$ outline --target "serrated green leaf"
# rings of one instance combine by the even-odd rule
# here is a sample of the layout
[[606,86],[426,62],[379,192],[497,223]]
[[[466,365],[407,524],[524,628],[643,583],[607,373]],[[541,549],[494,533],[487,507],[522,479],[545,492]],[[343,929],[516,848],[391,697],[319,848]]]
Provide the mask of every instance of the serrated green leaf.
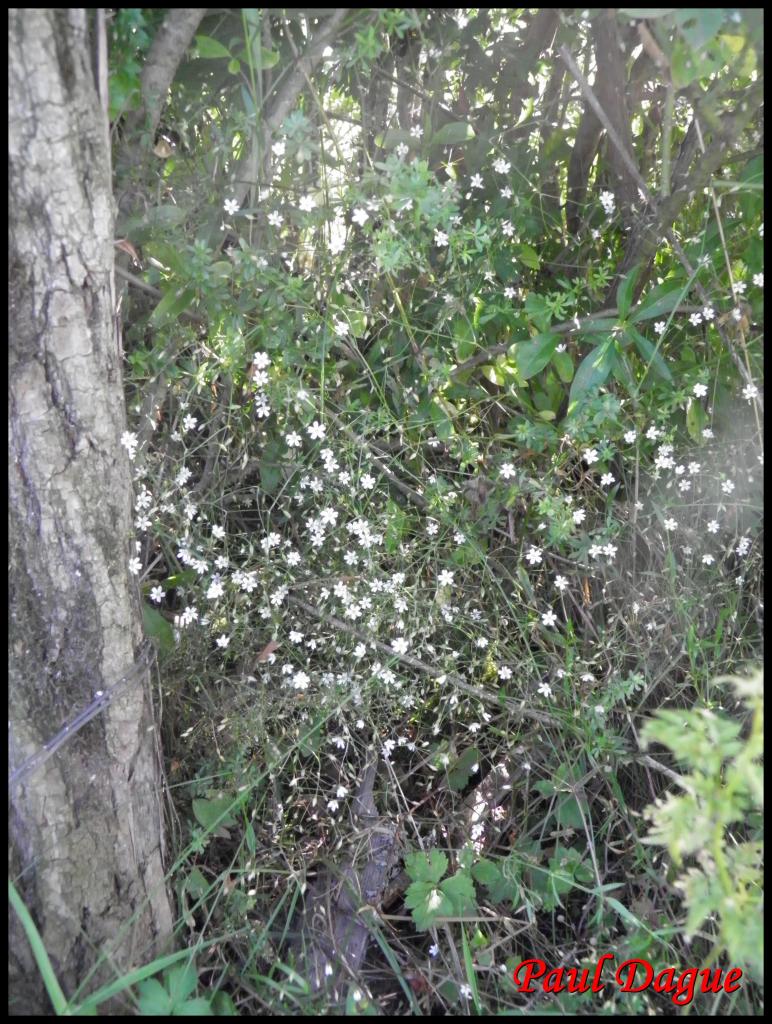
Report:
[[448,784],[451,789],[458,792],[466,786],[470,777],[473,773],[480,760],[480,751],[475,747],[471,747],[464,751],[451,765],[448,770]]
[[448,867],[448,856],[440,850],[432,850],[427,853],[419,851],[408,854],[405,858],[405,869],[409,877],[417,882],[426,882],[436,885],[445,874]]
[[515,254],[518,260],[527,267],[534,270],[538,270],[541,264],[541,258],[536,250],[532,246],[525,244],[520,244],[515,247]]
[[440,890],[450,899],[452,906],[452,913],[458,916],[473,912],[476,908],[476,900],[473,882],[468,872],[459,870],[456,874],[440,883]]
[[405,895],[405,906],[411,910],[416,928],[421,931],[427,930],[435,923],[438,918],[453,916],[454,908],[452,900],[435,883],[427,882],[413,882],[408,888]]

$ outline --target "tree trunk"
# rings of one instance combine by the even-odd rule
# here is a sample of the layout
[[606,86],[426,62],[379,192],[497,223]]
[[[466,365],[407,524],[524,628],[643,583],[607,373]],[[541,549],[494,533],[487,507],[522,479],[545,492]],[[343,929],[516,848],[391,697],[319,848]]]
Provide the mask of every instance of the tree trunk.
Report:
[[[9,716],[11,768],[17,766],[52,738],[62,724],[130,667],[142,637],[138,595],[128,570],[132,519],[131,466],[119,442],[125,423],[120,351],[114,326],[113,221],[107,123],[94,86],[85,9],[15,9],[9,19]],[[39,930],[65,994],[72,997],[94,964],[101,963],[85,991],[153,957],[168,941],[173,926],[162,866],[162,825],[156,744],[145,672],[33,774],[11,789],[9,805],[9,871]],[[10,1013],[45,1013],[51,1010],[18,919],[10,913]]]

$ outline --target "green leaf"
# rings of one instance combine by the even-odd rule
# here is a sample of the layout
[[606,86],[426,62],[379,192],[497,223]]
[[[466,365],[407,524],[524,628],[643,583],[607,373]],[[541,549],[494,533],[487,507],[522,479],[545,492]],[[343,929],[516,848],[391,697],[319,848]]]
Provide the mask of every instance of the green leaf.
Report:
[[144,601],[142,606],[144,631],[151,638],[158,639],[162,653],[167,654],[175,648],[173,628],[160,612]]
[[570,353],[566,351],[560,352],[555,351],[552,358],[552,363],[561,381],[565,383],[570,383],[573,378],[574,372],[574,368],[573,359]]
[[534,270],[538,270],[541,263],[541,258],[535,249],[529,245],[525,244],[518,244],[514,250],[517,257],[526,267]]
[[665,282],[645,295],[636,307],[629,320],[633,324],[658,317],[670,312],[680,304],[686,292],[686,288],[682,285],[675,285],[671,282]]
[[235,75],[239,74],[241,68],[241,64],[239,60],[233,57],[228,64],[228,69],[229,73]]
[[440,890],[448,897],[452,904],[452,913],[459,916],[472,912],[476,909],[476,900],[473,882],[468,872],[459,870],[456,874],[440,883]]
[[472,866],[472,875],[474,879],[488,890],[489,897],[493,903],[499,903],[511,896],[513,890],[513,883],[505,879],[500,868],[492,861],[488,859],[482,859]]
[[609,337],[586,356],[576,370],[570,392],[569,399],[569,415],[573,412],[577,405],[586,398],[592,397],[599,387],[607,380],[616,360],[616,350],[613,344],[613,339]]
[[192,1000],[189,1000],[181,1004],[173,1012],[174,1015],[196,1015],[207,1016],[214,1015],[212,1007],[209,1000],[203,997],[199,997]]
[[556,813],[556,820],[560,826],[578,829],[582,828],[583,824],[582,816],[577,799],[573,796],[568,796],[559,803]]
[[474,138],[475,134],[474,129],[468,123],[462,122],[452,122],[443,126],[432,136],[430,141],[431,145],[456,145],[464,143]]
[[439,917],[448,917],[454,915],[454,907],[450,897],[443,892],[435,883],[415,881],[409,886],[405,895],[405,906],[411,910],[414,922],[418,931],[424,931],[431,927]]
[[230,796],[224,796],[210,799],[193,799],[192,804],[193,813],[200,824],[206,829],[210,829],[216,826],[225,827],[234,823],[232,808],[235,800]]
[[196,297],[196,288],[184,287],[170,288],[155,308],[150,318],[151,325],[158,326],[168,319],[178,315],[189,307]]
[[401,543],[407,524],[407,516],[404,510],[392,500],[390,498],[387,503],[387,524],[384,536],[384,546],[386,551],[391,554],[395,553],[398,549]]
[[448,769],[448,783],[450,788],[455,791],[459,791],[466,786],[470,777],[474,772],[479,764],[481,755],[479,750],[475,747],[471,747],[464,751]]
[[536,335],[531,340],[514,343],[509,350],[509,354],[513,359],[522,378],[527,380],[539,373],[551,360],[560,337],[555,334],[545,333]]
[[206,59],[214,59],[231,58],[231,53],[224,45],[214,38],[204,35],[196,35],[196,46],[200,57]]
[[686,414],[686,424],[688,432],[693,441],[698,443],[702,441],[702,432],[707,423],[707,416],[701,403],[697,400],[692,398],[689,401]]
[[261,68],[265,70],[270,70],[278,64],[280,59],[280,53],[276,51],[266,49],[261,47],[260,52],[260,60]]
[[660,378],[672,383],[673,375],[661,353],[652,342],[633,328],[628,328],[627,335],[631,337],[641,357],[647,366],[651,368]]
[[166,987],[175,1006],[184,1002],[195,990],[197,986],[197,972],[193,961],[189,963],[175,966],[168,971],[165,980]]
[[138,984],[139,994],[139,1007],[141,1015],[154,1016],[166,1016],[170,1015],[172,1003],[168,992],[157,979],[151,978]]
[[640,274],[641,267],[637,266],[627,273],[620,283],[617,289],[617,307],[618,315],[621,320],[625,320],[630,309],[632,301],[632,297],[636,282]]
[[471,357],[475,352],[477,347],[474,330],[469,320],[463,317],[459,317],[454,322],[452,330],[455,345],[456,355],[458,362],[462,362]]
[[417,882],[426,882],[436,885],[446,872],[448,867],[448,856],[440,850],[432,850],[427,853],[416,851],[405,856],[405,869],[409,877]]

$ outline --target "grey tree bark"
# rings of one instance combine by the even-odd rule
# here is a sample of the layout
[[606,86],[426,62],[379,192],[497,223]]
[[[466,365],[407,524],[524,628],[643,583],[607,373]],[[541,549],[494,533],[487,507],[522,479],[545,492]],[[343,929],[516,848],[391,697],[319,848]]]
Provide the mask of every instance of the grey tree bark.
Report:
[[[120,351],[114,324],[113,217],[107,123],[96,94],[85,9],[14,9],[9,12],[9,720],[12,768],[42,746],[71,715],[128,669],[142,638],[138,593],[130,574],[132,503],[131,465],[119,442],[125,425]],[[158,760],[146,674],[9,795],[9,873],[32,914],[66,995],[72,997],[94,966],[100,964],[83,991],[149,959],[167,946],[173,926],[164,879]],[[12,912],[9,921],[10,1012],[16,1015],[51,1012],[26,940]]]

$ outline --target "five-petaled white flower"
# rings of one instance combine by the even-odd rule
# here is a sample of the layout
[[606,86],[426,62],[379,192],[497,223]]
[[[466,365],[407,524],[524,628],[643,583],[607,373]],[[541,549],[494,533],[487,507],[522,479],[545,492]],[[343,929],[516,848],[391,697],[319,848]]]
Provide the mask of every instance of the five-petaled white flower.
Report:
[[557,621],[557,616],[554,611],[550,609],[546,612],[542,614],[541,618],[544,625],[548,627],[552,627]]
[[224,209],[227,214],[231,216],[238,212],[240,204],[236,199],[227,199],[224,203]]

